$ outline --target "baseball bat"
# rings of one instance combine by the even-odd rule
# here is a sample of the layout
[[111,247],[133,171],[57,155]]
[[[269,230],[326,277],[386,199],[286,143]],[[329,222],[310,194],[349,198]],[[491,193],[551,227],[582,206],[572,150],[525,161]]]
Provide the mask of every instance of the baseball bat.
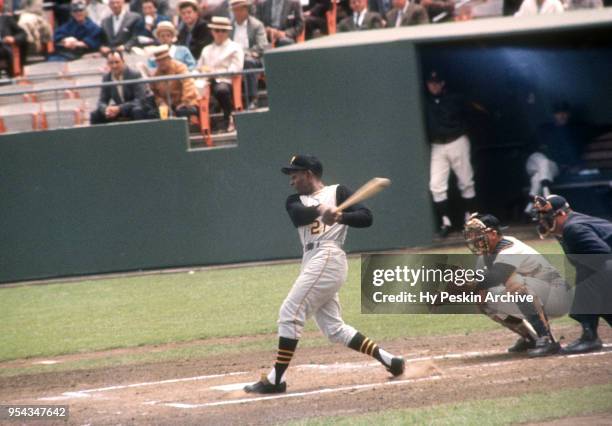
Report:
[[337,211],[341,212],[345,209],[366,199],[370,198],[390,185],[391,183],[390,179],[386,178],[376,177],[367,182],[348,198],[342,203],[338,206]]

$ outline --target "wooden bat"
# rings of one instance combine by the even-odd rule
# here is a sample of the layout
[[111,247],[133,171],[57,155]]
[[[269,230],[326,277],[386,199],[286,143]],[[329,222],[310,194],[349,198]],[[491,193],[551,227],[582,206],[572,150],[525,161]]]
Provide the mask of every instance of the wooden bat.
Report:
[[370,198],[390,185],[391,183],[390,179],[386,178],[376,177],[366,183],[356,191],[339,206],[338,205],[337,211],[340,212],[347,208],[364,200]]

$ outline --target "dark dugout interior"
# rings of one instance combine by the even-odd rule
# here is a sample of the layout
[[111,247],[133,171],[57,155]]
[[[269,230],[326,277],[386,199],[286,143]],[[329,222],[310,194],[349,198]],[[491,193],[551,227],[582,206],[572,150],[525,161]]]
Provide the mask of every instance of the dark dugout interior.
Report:
[[[444,76],[447,90],[464,94],[468,103],[477,104],[468,113],[473,162],[480,210],[495,214],[505,221],[516,222],[523,219],[522,212],[527,202],[529,181],[525,169],[526,159],[538,144],[539,130],[553,119],[553,104],[562,100],[570,104],[572,121],[583,129],[582,147],[612,129],[612,30],[605,28],[597,30],[589,29],[473,40],[424,44],[418,45],[422,75],[435,68]],[[574,209],[588,214],[612,217],[612,190],[611,186],[595,185],[572,188],[559,188],[554,191],[567,197]],[[612,180],[612,145],[610,145],[610,165],[598,168],[599,173],[586,176],[568,174],[558,178],[557,183]],[[449,197],[457,214],[453,223],[460,223],[459,195],[452,175]]]

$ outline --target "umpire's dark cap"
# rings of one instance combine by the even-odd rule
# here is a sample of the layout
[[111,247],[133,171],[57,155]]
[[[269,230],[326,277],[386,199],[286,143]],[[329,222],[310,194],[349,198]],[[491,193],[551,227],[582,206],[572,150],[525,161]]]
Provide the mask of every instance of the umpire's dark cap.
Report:
[[570,110],[570,106],[568,102],[564,101],[556,101],[553,105],[553,111],[554,113],[563,112],[569,112]]
[[294,155],[290,160],[289,165],[284,167],[281,169],[284,174],[290,174],[291,172],[309,170],[313,172],[316,176],[321,177],[323,172],[322,164],[319,159],[314,156],[310,155]]
[[546,196],[546,200],[550,202],[551,205],[554,212],[556,212],[560,210],[566,210],[570,208],[569,204],[565,198],[559,195],[553,194],[552,194],[547,197]]

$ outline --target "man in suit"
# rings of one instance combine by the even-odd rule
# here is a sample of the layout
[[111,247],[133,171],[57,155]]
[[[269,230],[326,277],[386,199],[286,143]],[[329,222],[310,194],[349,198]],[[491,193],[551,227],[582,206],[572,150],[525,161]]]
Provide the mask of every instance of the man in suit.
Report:
[[[121,119],[124,120],[134,120],[145,119],[142,107],[142,102],[145,97],[145,89],[143,83],[132,83],[122,85],[102,87],[97,107],[90,115],[90,124],[99,124],[111,122]],[[140,73],[127,67],[121,52],[114,50],[107,55],[107,62],[110,72],[103,76],[103,82],[116,82],[126,80],[137,80],[142,78]]]
[[331,0],[309,0],[308,5],[304,8],[305,26],[306,27],[305,36],[306,40],[308,40],[328,33],[326,13],[330,10],[332,5]]
[[429,18],[426,10],[421,6],[409,0],[393,0],[393,7],[386,15],[386,24],[387,28],[424,24],[429,23]]
[[346,32],[362,30],[367,30],[381,28],[384,26],[383,18],[376,12],[371,12],[367,10],[367,0],[350,0],[350,7],[353,12],[352,15],[345,18],[338,24],[338,32]]
[[[12,49],[14,45],[18,46],[20,50],[20,56],[21,64],[23,67],[27,46],[27,36],[25,32],[17,23],[13,16],[2,13],[0,16],[0,61],[4,62],[5,65],[5,69],[10,77],[14,77],[13,62],[13,51]],[[2,12],[4,4],[4,0],[0,0],[0,13]]]
[[141,27],[141,16],[128,10],[125,4],[125,0],[110,0],[109,4],[112,14],[103,20],[101,25],[105,36],[105,41],[100,49],[101,53],[106,54],[112,49],[122,51],[128,51],[138,43],[137,37],[139,27]]
[[205,20],[200,15],[198,3],[196,0],[181,0],[178,6],[181,20],[181,24],[179,28],[178,40],[178,44],[188,47],[195,59],[199,59],[201,53],[204,47],[213,41],[212,35]]
[[[262,22],[256,18],[249,15],[250,7],[249,0],[229,0],[234,18],[230,38],[242,46],[244,53],[244,69],[254,69],[263,67],[262,59],[264,50],[268,44],[265,28]],[[257,75],[253,73],[245,76],[248,100],[248,109],[252,109],[257,108],[258,104],[257,85]]]
[[300,2],[295,0],[265,0],[257,4],[257,17],[265,26],[268,38],[274,46],[279,47],[293,44],[304,29],[304,19]]

